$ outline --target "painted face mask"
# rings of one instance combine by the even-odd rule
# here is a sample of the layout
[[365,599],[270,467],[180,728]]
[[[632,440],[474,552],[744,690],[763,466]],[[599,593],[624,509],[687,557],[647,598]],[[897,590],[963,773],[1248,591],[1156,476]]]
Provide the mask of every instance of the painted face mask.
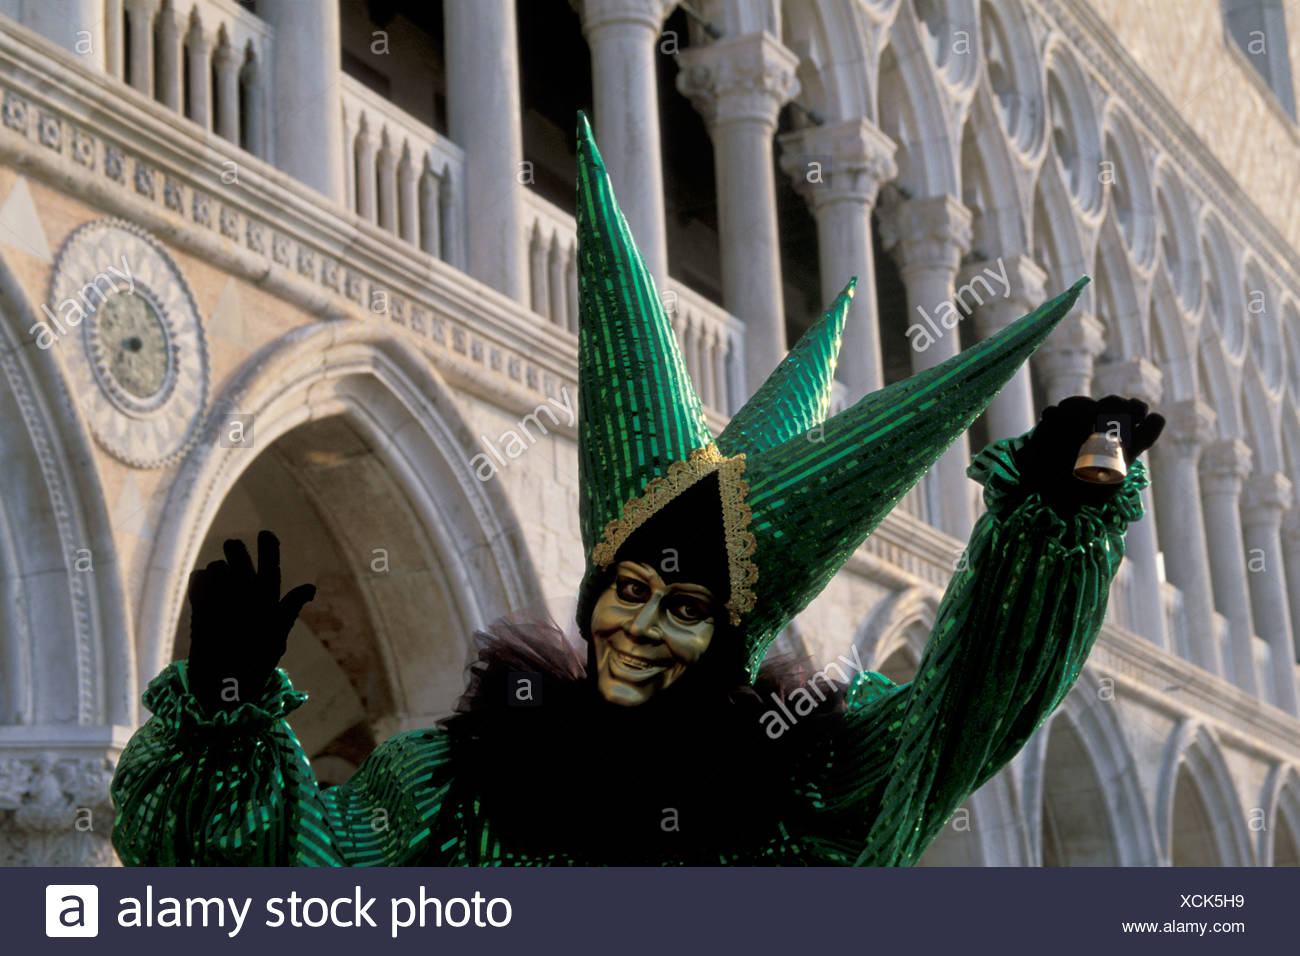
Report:
[[609,586],[598,598],[591,618],[591,634],[595,649],[596,681],[598,692],[611,703],[623,706],[638,706],[674,683],[709,650],[715,631],[715,602],[713,593],[708,587],[690,582],[667,582],[651,565],[633,561],[619,561]]

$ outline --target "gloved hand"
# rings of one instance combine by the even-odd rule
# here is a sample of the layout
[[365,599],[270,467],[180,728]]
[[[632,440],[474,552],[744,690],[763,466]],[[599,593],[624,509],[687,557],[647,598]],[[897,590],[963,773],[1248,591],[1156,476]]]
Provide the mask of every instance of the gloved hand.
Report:
[[190,688],[208,715],[260,700],[268,680],[286,648],[288,634],[303,605],[314,597],[316,588],[311,584],[299,585],[280,598],[279,540],[265,529],[258,535],[258,567],[255,571],[248,550],[240,539],[227,539],[222,546],[227,560],[217,560],[191,574],[189,585],[191,641],[188,670]]
[[1037,490],[1049,506],[1062,518],[1072,517],[1084,505],[1101,506],[1120,489],[1120,484],[1106,485],[1083,481],[1072,474],[1081,445],[1095,432],[1118,432],[1126,462],[1130,464],[1157,440],[1165,424],[1164,418],[1156,413],[1148,413],[1147,405],[1139,400],[1110,395],[1098,400],[1083,396],[1074,396],[1046,408],[1023,449],[1021,465],[1027,489]]

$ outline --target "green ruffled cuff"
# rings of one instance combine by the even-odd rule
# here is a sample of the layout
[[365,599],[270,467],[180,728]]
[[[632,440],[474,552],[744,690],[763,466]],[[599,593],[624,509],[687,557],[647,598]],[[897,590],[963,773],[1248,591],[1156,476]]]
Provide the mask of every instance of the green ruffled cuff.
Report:
[[1073,540],[1081,540],[1107,532],[1123,533],[1127,525],[1140,519],[1144,513],[1140,491],[1149,484],[1144,463],[1140,459],[1129,465],[1128,473],[1114,494],[1101,505],[1084,505],[1067,521],[1046,505],[1037,489],[1027,484],[1018,460],[1028,442],[1027,435],[993,442],[976,455],[967,469],[968,476],[984,485],[984,500],[989,513],[995,517],[1001,517],[1022,506],[1031,508],[1044,529],[1058,540],[1073,530]]
[[221,736],[238,729],[237,736],[244,737],[251,731],[266,731],[305,703],[309,695],[294,690],[287,674],[279,667],[273,672],[257,702],[244,702],[234,709],[209,715],[188,687],[187,661],[179,661],[171,664],[150,682],[143,697],[144,706],[176,734],[200,737]]

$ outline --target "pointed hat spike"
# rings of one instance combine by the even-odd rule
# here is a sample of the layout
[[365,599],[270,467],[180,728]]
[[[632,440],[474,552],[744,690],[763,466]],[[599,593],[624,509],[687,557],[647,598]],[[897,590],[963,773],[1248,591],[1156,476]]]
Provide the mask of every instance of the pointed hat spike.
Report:
[[827,416],[845,321],[858,280],[854,276],[829,308],[805,333],[764,383],[733,417],[717,439],[719,450],[726,455],[757,451],[772,447],[821,423]]
[[713,441],[699,399],[689,378],[671,323],[614,195],[610,180],[585,115],[578,113],[576,218],[578,235],[579,342],[578,347],[578,428],[580,527],[587,555],[601,538],[606,524],[618,517],[624,504],[642,491],[647,481],[663,474],[671,463],[686,460],[691,452]]
[[[746,473],[756,546],[753,559],[759,570],[756,607],[745,623],[752,673],[781,628],[811,601],[881,520],[973,421],[1065,316],[1089,280],[1085,276],[1064,293],[992,337],[939,364],[872,393],[825,422],[818,436],[797,436],[773,448],[749,455]],[[782,573],[792,567],[800,573]]]

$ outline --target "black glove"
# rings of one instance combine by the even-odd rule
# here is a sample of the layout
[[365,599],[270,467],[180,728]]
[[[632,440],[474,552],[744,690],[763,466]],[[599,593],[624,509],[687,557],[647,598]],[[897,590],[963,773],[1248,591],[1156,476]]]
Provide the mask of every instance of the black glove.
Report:
[[1083,396],[1073,396],[1045,409],[1022,452],[1021,464],[1027,489],[1038,491],[1048,505],[1063,518],[1071,517],[1084,505],[1098,506],[1109,500],[1120,488],[1120,484],[1106,485],[1084,481],[1075,477],[1073,471],[1081,446],[1095,432],[1118,432],[1126,461],[1129,465],[1156,442],[1166,422],[1158,413],[1148,413],[1148,406],[1140,400],[1111,395],[1098,400]]
[[255,572],[248,550],[240,539],[227,539],[223,546],[226,560],[218,560],[191,574],[189,584],[191,641],[188,670],[190,689],[208,714],[234,709],[244,702],[258,702],[286,647],[287,637],[303,605],[315,597],[315,585],[303,583],[280,598],[279,540],[265,529],[258,535],[258,568]]

